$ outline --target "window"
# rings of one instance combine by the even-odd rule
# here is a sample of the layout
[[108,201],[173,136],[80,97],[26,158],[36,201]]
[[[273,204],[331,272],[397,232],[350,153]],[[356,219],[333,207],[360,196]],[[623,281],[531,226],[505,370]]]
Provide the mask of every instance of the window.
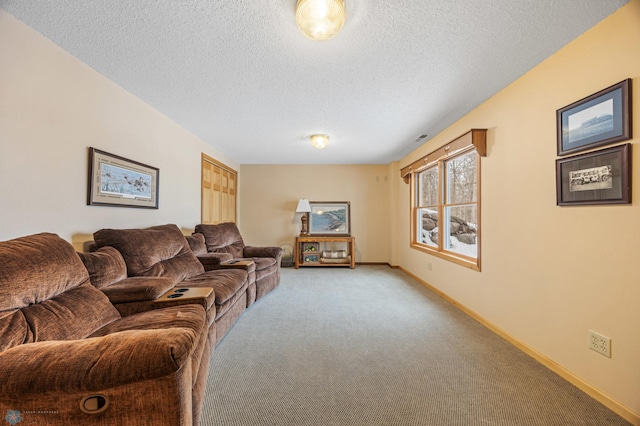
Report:
[[486,131],[482,131],[479,138],[474,138],[474,133],[480,130],[473,130],[444,147],[430,154],[403,170],[403,177],[411,182],[412,189],[411,210],[412,214],[411,229],[411,243],[412,247],[452,261],[479,271],[480,266],[480,157],[485,153],[486,139]]

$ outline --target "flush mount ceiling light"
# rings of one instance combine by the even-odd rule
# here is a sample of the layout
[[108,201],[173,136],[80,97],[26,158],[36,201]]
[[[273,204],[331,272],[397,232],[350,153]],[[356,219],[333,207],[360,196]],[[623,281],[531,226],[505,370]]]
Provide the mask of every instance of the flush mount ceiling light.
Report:
[[340,31],[344,24],[346,15],[343,0],[298,0],[296,7],[296,22],[301,31],[308,37],[314,40],[328,40]]
[[322,134],[315,134],[311,136],[310,137],[310,141],[312,145],[318,149],[322,149],[326,147],[328,143],[329,137],[329,136]]

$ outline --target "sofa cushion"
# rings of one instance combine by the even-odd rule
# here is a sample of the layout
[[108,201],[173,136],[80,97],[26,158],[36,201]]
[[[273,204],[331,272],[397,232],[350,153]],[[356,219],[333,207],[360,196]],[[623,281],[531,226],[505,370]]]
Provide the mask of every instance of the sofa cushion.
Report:
[[83,338],[94,331],[120,317],[119,313],[102,293],[90,284],[88,273],[71,244],[53,234],[38,234],[0,243],[0,325],[0,351],[21,344],[49,340],[63,340]]
[[225,314],[239,299],[243,297],[249,284],[247,271],[240,269],[218,269],[209,271],[189,279],[181,284],[186,287],[210,287],[214,289],[216,312],[216,320]]
[[243,252],[245,244],[235,223],[228,222],[214,225],[208,224],[197,224],[194,232],[204,234],[206,246],[208,252],[217,253],[229,253],[235,258],[241,258],[244,256]]
[[117,249],[122,255],[126,263],[129,276],[150,276],[171,278],[176,283],[204,272],[204,268],[192,252],[185,237],[176,225],[169,224],[142,229],[102,229],[93,234],[97,247],[111,246]]
[[207,253],[204,235],[199,233],[194,233],[191,235],[185,237],[193,253],[197,256]]
[[214,289],[216,305],[220,305],[232,298],[238,293],[243,292],[246,288],[248,275],[246,271],[241,269],[220,269],[209,271],[184,281],[181,285],[185,287],[210,287]]
[[10,241],[0,242],[0,305],[0,312],[23,308],[52,298],[66,291],[77,287],[89,281],[89,275],[75,251],[72,245],[55,234],[44,233],[18,238]]
[[27,323],[22,310],[16,309],[17,310],[0,312],[0,336],[3,336],[0,340],[0,352],[25,343],[31,343],[34,341],[32,332]]
[[29,326],[35,342],[54,340],[74,340],[84,338],[104,326],[120,318],[119,313],[104,294],[87,282],[81,286],[63,293],[49,300],[22,309],[26,321]]
[[202,306],[194,304],[167,307],[162,309],[144,312],[128,316],[107,325],[92,333],[89,337],[98,337],[124,331],[135,330],[169,329],[178,327],[190,329],[195,336],[199,336],[203,333],[206,334],[208,327],[205,320],[206,316]]
[[99,289],[127,278],[127,273],[126,264],[122,256],[119,251],[112,247],[107,246],[90,253],[77,253],[83,262],[89,274],[90,280],[95,287]]

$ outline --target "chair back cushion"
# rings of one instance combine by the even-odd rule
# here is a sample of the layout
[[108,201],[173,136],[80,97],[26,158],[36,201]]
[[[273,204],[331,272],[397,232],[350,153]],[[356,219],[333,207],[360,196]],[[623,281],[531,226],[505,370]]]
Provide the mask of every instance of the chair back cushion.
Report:
[[110,246],[106,246],[89,253],[77,253],[87,269],[92,284],[97,288],[100,289],[123,280],[127,278],[127,268],[124,259],[118,250]]
[[195,232],[200,233],[204,235],[207,252],[214,253],[229,253],[235,258],[242,258],[245,244],[235,223],[228,222],[214,225],[208,224],[200,224],[195,227]]
[[207,253],[204,235],[199,233],[194,233],[191,235],[186,237],[189,245],[193,253],[197,256],[202,255]]
[[93,234],[97,247],[111,246],[118,250],[126,263],[128,276],[143,276],[164,277],[172,279],[174,283],[178,283],[186,279],[204,272],[203,267],[191,250],[184,235],[176,225],[170,224],[141,229],[102,229]]
[[71,340],[84,338],[103,326],[119,318],[119,313],[109,302],[106,296],[90,284],[87,271],[71,244],[54,234],[45,233],[20,238],[0,243],[0,326],[0,351],[7,349],[20,344],[50,340]]

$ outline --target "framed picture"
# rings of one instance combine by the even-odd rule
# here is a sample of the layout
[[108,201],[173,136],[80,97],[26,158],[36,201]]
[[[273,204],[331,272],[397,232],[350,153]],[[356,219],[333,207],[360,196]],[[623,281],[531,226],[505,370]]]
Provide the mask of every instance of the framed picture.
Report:
[[320,202],[310,201],[311,212],[308,213],[309,231],[309,235],[326,236],[350,236],[350,202]]
[[89,152],[88,183],[87,205],[146,208],[158,209],[159,169],[90,147]]
[[595,147],[630,139],[632,135],[630,115],[631,115],[631,79],[627,79],[590,96],[576,102],[561,109],[557,110],[557,151],[559,156],[586,150]]
[[557,202],[558,206],[609,204],[631,204],[631,143],[617,146],[596,151],[556,160]]

